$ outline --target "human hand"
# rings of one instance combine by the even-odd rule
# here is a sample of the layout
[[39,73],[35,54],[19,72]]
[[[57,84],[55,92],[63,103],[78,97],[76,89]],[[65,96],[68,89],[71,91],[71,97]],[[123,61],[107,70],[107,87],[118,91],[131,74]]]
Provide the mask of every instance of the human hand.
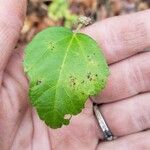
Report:
[[147,11],[130,15],[123,16],[110,19],[106,20],[99,24],[99,23],[93,25],[85,29],[85,34],[86,33],[93,37],[97,42],[101,44],[110,67],[111,74],[108,81],[107,85],[103,92],[98,96],[92,99],[98,104],[103,104],[99,108],[113,134],[119,138],[111,142],[104,142],[100,143],[97,147],[98,150],[146,150],[150,149],[149,139],[150,133],[149,129],[150,127],[150,100],[150,69],[148,69],[150,66],[150,20],[148,19],[150,16],[150,10]]
[[[25,13],[26,1],[24,0],[7,0],[7,2],[0,0],[0,61],[1,59],[0,66],[0,149],[5,150],[26,150],[30,149],[37,150],[47,150],[51,149],[56,150],[74,150],[79,149],[83,150],[106,149],[122,149],[122,144],[128,143],[130,149],[137,149],[142,147],[146,147],[149,149],[150,145],[148,142],[149,131],[137,133],[139,131],[149,128],[149,117],[148,100],[144,100],[148,98],[149,94],[137,94],[139,93],[148,91],[150,79],[148,79],[150,72],[148,69],[150,62],[148,58],[150,56],[150,52],[134,55],[150,46],[150,23],[148,20],[150,11],[147,11],[140,14],[111,19],[103,22],[95,24],[87,28],[84,32],[91,35],[98,43],[102,43],[102,46],[107,59],[110,65],[111,73],[107,86],[100,97],[96,98],[96,102],[101,103],[103,102],[118,101],[112,104],[104,104],[101,109],[113,133],[117,136],[124,136],[133,133],[133,135],[120,138],[114,142],[102,143],[99,144],[99,139],[103,139],[93,114],[92,106],[92,102],[88,100],[86,107],[81,114],[72,118],[70,125],[60,128],[62,129],[53,130],[47,127],[37,116],[35,112],[28,103],[28,83],[23,71],[22,62],[23,56],[21,50],[13,50],[18,40]],[[138,76],[135,75],[136,68],[138,68]],[[143,78],[139,75],[142,70]],[[139,114],[138,108],[143,111]],[[118,112],[123,116],[118,117]],[[135,97],[129,99],[130,95]],[[130,20],[130,26],[127,24]],[[132,90],[130,86],[128,86],[132,84]],[[132,104],[129,109],[130,102]],[[128,141],[132,138],[132,142]],[[132,56],[131,59],[127,57]],[[126,99],[123,101],[118,100]],[[115,62],[117,64],[111,64]],[[137,148],[133,146],[139,146]],[[126,111],[130,114],[129,116]],[[125,102],[127,106],[124,105]]]

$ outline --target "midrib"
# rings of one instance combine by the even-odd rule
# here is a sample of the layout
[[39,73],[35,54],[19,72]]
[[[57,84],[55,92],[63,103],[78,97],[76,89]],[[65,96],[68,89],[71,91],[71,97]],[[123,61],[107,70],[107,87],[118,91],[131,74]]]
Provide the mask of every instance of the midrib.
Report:
[[75,38],[76,34],[73,34],[68,46],[67,47],[67,51],[66,49],[65,55],[63,59],[60,71],[58,76],[58,80],[56,86],[55,98],[54,103],[54,108],[52,109],[55,109],[55,102],[57,98],[58,100],[57,95],[57,88],[58,88],[61,77],[62,72],[65,64],[66,59],[68,55],[68,52],[74,38]]

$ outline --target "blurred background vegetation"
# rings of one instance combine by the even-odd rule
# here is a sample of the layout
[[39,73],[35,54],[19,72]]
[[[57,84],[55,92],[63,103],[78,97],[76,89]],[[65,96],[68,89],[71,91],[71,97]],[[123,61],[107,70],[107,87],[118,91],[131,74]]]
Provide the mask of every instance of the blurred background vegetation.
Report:
[[25,21],[24,26],[22,30],[22,34],[19,42],[25,44],[30,41],[35,34],[43,29],[48,27],[51,26],[65,26],[71,28],[75,28],[75,22],[77,21],[78,17],[82,15],[83,16],[91,17],[93,21],[93,22],[100,21],[109,17],[115,16],[132,13],[150,8],[150,0],[29,0],[27,14]]

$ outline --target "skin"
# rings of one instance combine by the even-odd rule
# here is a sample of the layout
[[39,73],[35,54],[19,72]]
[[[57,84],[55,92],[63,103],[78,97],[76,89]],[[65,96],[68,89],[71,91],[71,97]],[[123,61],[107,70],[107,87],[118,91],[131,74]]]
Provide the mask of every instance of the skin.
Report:
[[23,56],[23,51],[20,49],[14,49],[15,46],[19,37],[26,10],[26,0],[6,0],[8,1],[0,0],[0,150],[51,150],[75,150],[79,149],[84,150],[150,150],[150,133],[149,129],[150,125],[150,101],[149,103],[150,96],[150,72],[149,68],[150,64],[150,52],[145,50],[150,47],[150,10],[135,14],[113,18],[92,25],[82,31],[95,39],[99,44],[101,43],[105,56],[110,66],[111,75],[110,76],[105,90],[103,90],[102,94],[92,99],[97,103],[102,104],[100,108],[110,127],[114,135],[118,136],[117,140],[110,142],[101,142],[102,136],[92,111],[92,101],[88,101],[85,108],[82,113],[72,118],[70,125],[62,127],[61,129],[53,130],[45,126],[45,125],[38,117],[35,111],[28,102],[28,82],[23,70],[22,62]]

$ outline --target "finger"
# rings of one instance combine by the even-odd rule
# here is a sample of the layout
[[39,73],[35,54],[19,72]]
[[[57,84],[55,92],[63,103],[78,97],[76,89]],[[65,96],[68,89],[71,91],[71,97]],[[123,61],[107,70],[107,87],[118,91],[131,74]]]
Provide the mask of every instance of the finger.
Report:
[[140,133],[139,133],[132,135],[131,135],[124,137],[121,138],[111,142],[106,142],[100,143],[98,147],[97,146],[97,150],[149,150],[150,148],[150,131],[145,131]]
[[11,0],[3,1],[5,0],[0,0],[0,73],[3,71],[12,52],[13,48],[14,48],[19,37],[20,31],[23,24],[23,20],[25,15],[26,9],[26,0]]
[[93,115],[92,105],[91,101],[87,101],[87,102],[84,109],[83,110],[79,115],[72,117],[70,124],[67,126],[63,126],[62,128],[58,129],[48,129],[50,132],[51,145],[52,149],[57,150],[75,150],[79,149],[84,150],[88,150],[86,149],[92,150],[96,149],[96,146],[99,140],[99,137],[100,133],[98,129],[97,123],[94,116]]
[[22,65],[23,59],[23,47],[21,46],[19,47],[16,49],[15,49],[8,62],[5,69],[4,73],[6,73],[10,75],[12,79],[16,81],[21,87],[27,91],[28,91],[28,82],[23,69],[23,63]]
[[150,103],[149,98],[150,100],[150,93],[145,93],[147,94],[142,94],[138,96],[133,97],[125,100],[107,104],[105,104],[99,107],[99,108],[105,119],[109,127],[113,134],[113,135],[118,137],[127,135],[139,132],[150,128],[150,108],[149,110]]
[[147,92],[150,91],[150,68],[149,70],[150,62],[150,52],[146,52],[134,56],[130,58],[115,64],[110,67],[111,74],[108,80],[106,87],[98,96],[92,98],[97,103],[105,103],[119,100],[133,96],[143,92]]
[[[133,131],[137,132],[142,130],[148,127],[150,124],[143,124],[144,121],[148,122],[148,117],[150,112],[149,107],[148,108],[150,102],[147,100],[150,98],[150,94],[148,95],[144,95],[144,94],[140,97],[136,96],[133,100],[132,98],[127,100],[126,103],[122,103],[124,101],[119,101],[112,104],[107,104],[103,105],[100,109],[108,125],[112,131],[115,136],[122,136],[125,134],[129,133],[126,129],[127,128],[129,132],[130,130],[130,135]],[[54,131],[54,130],[49,133],[51,133],[52,145],[58,145],[58,149],[63,148],[61,147],[66,146],[66,141],[67,141],[69,149],[72,142],[73,144],[71,147],[74,146],[79,145],[84,149],[86,145],[82,145],[86,140],[86,143],[91,143],[91,139],[96,145],[97,140],[95,139],[100,138],[101,140],[103,136],[100,132],[99,134],[100,129],[98,127],[97,129],[97,124],[96,119],[94,119],[91,109],[90,108],[92,107],[90,105],[88,109],[86,106],[87,111],[91,110],[87,113],[83,112],[78,116],[71,119],[71,122],[69,126],[58,129]],[[132,127],[133,124],[134,129],[131,133]],[[147,117],[142,119],[143,115]],[[126,109],[130,107],[132,108],[128,109]],[[129,129],[129,125],[131,126]],[[131,109],[133,108],[134,110]]]
[[[14,137],[18,138],[15,136],[16,130],[18,134],[18,129],[19,125],[21,127],[20,122],[23,118],[25,113],[26,112],[29,105],[28,104],[27,96],[28,94],[28,82],[24,74],[22,64],[22,58],[23,60],[22,52],[21,48],[19,48],[14,51],[9,60],[7,64],[3,73],[3,78],[0,95],[0,101],[1,99],[0,108],[0,139],[4,142],[0,142],[0,150],[11,149],[7,147],[11,145],[6,144],[8,143],[12,143]],[[22,128],[19,128],[19,132],[22,129]],[[6,128],[5,129],[5,130],[2,129]]]
[[149,22],[150,14],[150,10],[146,10],[148,11],[139,12],[131,15],[126,15],[112,18],[104,20],[104,21],[96,23],[84,29],[83,32],[89,35],[95,39],[102,47],[105,55],[109,64],[113,63],[126,58],[144,50],[145,49],[150,47],[150,20]]

